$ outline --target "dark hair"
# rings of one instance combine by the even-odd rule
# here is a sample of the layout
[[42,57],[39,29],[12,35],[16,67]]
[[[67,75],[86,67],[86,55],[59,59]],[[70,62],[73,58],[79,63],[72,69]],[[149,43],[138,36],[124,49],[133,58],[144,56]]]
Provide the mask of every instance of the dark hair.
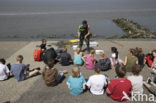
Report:
[[67,48],[65,47],[63,47],[62,50],[62,52],[67,52]]
[[42,43],[46,42],[46,39],[42,39]]
[[54,60],[48,60],[47,65],[49,68],[50,69],[54,67]]
[[140,71],[141,71],[141,67],[140,66],[136,64],[136,66],[135,64],[132,68],[132,73],[135,75],[139,75]]
[[2,64],[5,64],[6,62],[4,58],[1,58],[0,61]]
[[82,24],[87,24],[87,22],[88,21],[84,20],[83,19]]
[[116,58],[114,59],[118,59],[118,52],[116,47],[111,47],[112,54],[113,53],[117,54],[116,55]]
[[129,49],[129,52],[133,55],[137,54],[136,53],[135,49],[131,49],[133,48]]
[[95,64],[94,70],[96,73],[100,73],[101,69],[101,68],[100,64],[96,63],[98,64]]
[[156,54],[156,49],[152,51],[152,53],[155,52]]
[[122,64],[118,64],[120,65],[116,65],[115,71],[116,71],[117,76],[123,78],[126,74],[126,69],[124,65]]

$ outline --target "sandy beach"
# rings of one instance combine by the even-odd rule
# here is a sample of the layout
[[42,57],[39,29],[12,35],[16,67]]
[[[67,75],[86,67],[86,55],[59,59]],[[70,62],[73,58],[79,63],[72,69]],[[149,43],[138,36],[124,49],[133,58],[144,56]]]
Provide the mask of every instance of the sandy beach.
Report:
[[[47,87],[44,83],[41,75],[34,77],[24,81],[18,83],[14,78],[5,81],[1,81],[0,84],[1,93],[0,94],[0,102],[9,101],[11,101],[11,103],[61,103],[97,103],[116,103],[116,102],[112,100],[105,94],[101,96],[94,96],[88,91],[83,94],[78,96],[74,96],[70,95],[68,88],[67,90],[66,82],[69,75],[71,75],[71,70],[73,66],[62,67],[58,63],[55,67],[59,70],[66,70],[69,72],[66,76],[65,80],[62,83],[55,87]],[[33,52],[35,45],[40,44],[40,41],[0,41],[0,47],[1,45],[0,53],[0,57],[2,57],[6,58],[7,62],[14,63],[15,63],[15,58],[18,54],[22,54],[24,57],[24,63],[26,64],[30,64],[32,69],[33,68],[38,67],[44,68],[44,64],[41,62],[34,62],[33,57]],[[155,49],[155,47],[156,41],[138,41],[132,40],[134,41],[112,40],[97,40],[98,43],[99,41],[99,46],[94,48],[96,49],[100,49],[104,50],[106,55],[110,57],[110,47],[114,46],[118,48],[120,58],[124,61],[124,57],[128,54],[128,49],[131,48],[139,47],[143,48],[144,53],[148,53],[151,50]],[[95,72],[87,70],[86,70],[83,65],[81,68],[82,75],[86,78],[87,78]],[[113,69],[110,70],[106,72],[101,72],[102,74],[106,74],[108,75],[110,79],[114,79],[115,73]],[[149,75],[150,76],[149,70],[148,70],[146,66],[141,73],[143,77],[145,81]],[[73,51],[71,47],[68,47],[68,50],[71,55],[73,55]],[[48,44],[53,44],[57,42],[58,41],[48,41]],[[149,94],[149,93],[144,87],[144,92],[145,94]],[[149,103],[145,101],[141,103]],[[57,48],[54,44],[53,47]],[[99,58],[98,54],[96,58]]]

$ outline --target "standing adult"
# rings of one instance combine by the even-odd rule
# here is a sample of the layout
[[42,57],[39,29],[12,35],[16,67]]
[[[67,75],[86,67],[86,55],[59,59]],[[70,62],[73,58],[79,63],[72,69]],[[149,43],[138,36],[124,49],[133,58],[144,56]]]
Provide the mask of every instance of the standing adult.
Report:
[[88,25],[86,20],[83,20],[81,25],[79,26],[78,31],[78,37],[80,40],[79,45],[80,49],[82,49],[83,43],[84,39],[85,40],[87,47],[87,49],[88,53],[90,49],[89,45],[90,37],[91,32],[90,34],[90,26]]

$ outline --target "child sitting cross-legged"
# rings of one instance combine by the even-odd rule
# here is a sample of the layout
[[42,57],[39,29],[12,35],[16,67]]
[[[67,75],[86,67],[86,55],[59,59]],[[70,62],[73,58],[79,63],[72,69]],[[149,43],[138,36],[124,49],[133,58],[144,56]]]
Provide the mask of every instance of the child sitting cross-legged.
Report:
[[130,80],[133,88],[133,93],[140,94],[144,93],[143,92],[143,78],[140,74],[141,68],[140,66],[136,64],[137,65],[133,66],[132,71],[133,74],[132,75],[127,77],[128,80]]
[[49,60],[47,63],[47,64],[43,70],[42,74],[43,80],[44,80],[46,85],[49,86],[56,86],[59,82],[60,84],[65,77],[64,74],[68,72],[65,70],[61,72],[58,73],[57,69],[55,68],[54,67],[54,61],[53,60]]
[[102,67],[98,64],[96,64],[94,69],[95,73],[94,75],[90,76],[88,81],[87,84],[88,88],[90,88],[91,93],[95,95],[102,95],[104,92],[104,88],[107,84],[107,82],[106,78],[107,80],[106,76],[105,76],[101,74],[100,73],[101,69],[99,68]]
[[82,50],[78,47],[74,53],[74,65],[78,66],[82,66],[83,62],[82,58],[83,54],[81,51]]
[[73,61],[72,60],[71,55],[67,52],[67,48],[65,47],[63,48],[62,49],[62,53],[59,53],[61,54],[57,56],[58,61],[59,61],[62,66],[70,66],[68,65],[72,64]]
[[130,81],[129,80],[125,78],[126,73],[126,69],[125,66],[124,66],[120,64],[121,65],[117,65],[115,69],[116,73],[118,77],[118,78],[115,79],[111,81],[106,90],[107,93],[110,97],[111,98],[116,101],[128,101],[130,98],[129,97],[131,93],[132,89],[132,85]]
[[9,79],[7,78],[11,75],[10,74],[9,68],[5,65],[5,59],[1,58],[3,59],[0,59],[0,81],[3,80]]
[[86,65],[85,64],[85,68],[89,70],[93,70],[96,62],[95,50],[94,49],[90,51],[90,54],[85,54],[87,55],[83,56],[82,60],[83,59]]
[[83,93],[83,91],[85,88],[86,81],[85,81],[84,77],[80,75],[80,69],[78,67],[74,67],[72,70],[72,76],[69,76],[67,82],[68,88],[70,89],[70,93],[73,95],[81,95],[79,94]]

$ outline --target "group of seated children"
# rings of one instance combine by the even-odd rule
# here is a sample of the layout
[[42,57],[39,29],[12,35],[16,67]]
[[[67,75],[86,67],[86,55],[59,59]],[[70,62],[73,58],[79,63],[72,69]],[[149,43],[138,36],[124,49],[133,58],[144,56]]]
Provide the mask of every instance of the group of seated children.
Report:
[[[43,60],[46,66],[44,68],[42,73],[43,79],[44,80],[46,85],[49,86],[55,86],[59,83],[61,83],[63,79],[64,79],[67,72],[66,70],[58,72],[58,70],[53,66],[58,62],[63,66],[67,66],[71,64],[74,64],[75,66],[72,70],[72,75],[68,77],[67,84],[71,94],[76,95],[78,95],[82,93],[87,89],[89,89],[92,94],[96,95],[100,95],[104,94],[104,91],[106,91],[107,95],[114,100],[119,101],[125,101],[129,100],[129,98],[132,92],[135,93],[142,94],[143,92],[143,78],[140,74],[141,71],[144,66],[145,62],[150,67],[153,74],[156,74],[156,50],[153,51],[152,54],[148,54],[146,58],[144,54],[143,53],[141,48],[131,49],[129,49],[129,54],[126,56],[124,61],[122,61],[119,57],[119,53],[116,47],[112,47],[111,49],[112,55],[111,53],[111,58],[107,57],[102,51],[100,54],[100,58],[98,61],[95,55],[95,51],[94,49],[90,50],[90,53],[85,55],[81,52],[80,48],[77,48],[75,52],[74,53],[74,59],[73,61],[71,55],[67,52],[67,48],[65,46],[58,55],[55,50],[51,47],[47,48],[46,45],[46,40],[42,40],[42,44],[40,46],[36,46],[36,48],[34,52],[34,58],[35,61],[39,61]],[[17,63],[12,65],[10,69],[5,65],[5,61],[4,59],[0,59],[0,80],[5,80],[9,78],[7,77],[13,76],[15,77],[17,81],[22,81],[30,77],[37,75],[39,72],[40,68],[36,68],[31,70],[29,68],[30,65],[26,65],[22,62],[24,58],[23,57],[22,55],[18,55],[16,58]],[[90,76],[88,80],[85,80],[85,79],[81,74],[79,66],[83,66],[81,65],[85,64],[85,68],[89,70],[94,70],[94,75]],[[104,71],[110,69],[113,67],[117,75],[114,79],[110,81],[107,75],[100,74],[100,71]],[[149,79],[151,83],[155,85],[154,79]],[[144,83],[145,87],[149,87],[148,83]],[[133,73],[130,75],[126,75],[127,72]],[[154,77],[156,76],[152,77],[150,78],[156,78]],[[39,54],[39,58],[38,59],[38,54]],[[36,53],[39,51],[40,53]],[[37,58],[35,58],[36,55]]]
[[0,59],[0,78],[1,80],[5,80],[9,78],[7,77],[11,77],[14,76],[18,82],[21,81],[25,80],[26,79],[39,74],[39,72],[40,68],[36,68],[31,70],[29,68],[30,65],[26,65],[22,63],[23,59],[24,59],[22,55],[18,55],[16,58],[16,62],[17,62],[16,64],[12,64],[10,70],[8,68],[5,64],[4,61],[4,59]]
[[[113,100],[120,101],[127,101],[130,97],[132,91],[135,93],[143,93],[143,78],[139,74],[141,70],[140,66],[139,65],[135,65],[132,70],[133,75],[128,77],[129,78],[124,77],[126,76],[126,70],[125,66],[121,64],[122,65],[117,65],[115,69],[117,76],[117,78],[116,78],[111,81],[110,82],[108,78],[106,75],[100,74],[101,68],[102,67],[98,65],[100,64],[96,64],[94,68],[94,75],[90,76],[87,82],[84,77],[80,74],[80,70],[78,67],[74,67],[72,70],[72,75],[68,77],[67,84],[71,94],[73,95],[77,95],[81,94],[88,88],[93,95],[103,95],[105,90],[106,90],[107,95],[111,97]],[[129,98],[126,98],[127,97]]]

